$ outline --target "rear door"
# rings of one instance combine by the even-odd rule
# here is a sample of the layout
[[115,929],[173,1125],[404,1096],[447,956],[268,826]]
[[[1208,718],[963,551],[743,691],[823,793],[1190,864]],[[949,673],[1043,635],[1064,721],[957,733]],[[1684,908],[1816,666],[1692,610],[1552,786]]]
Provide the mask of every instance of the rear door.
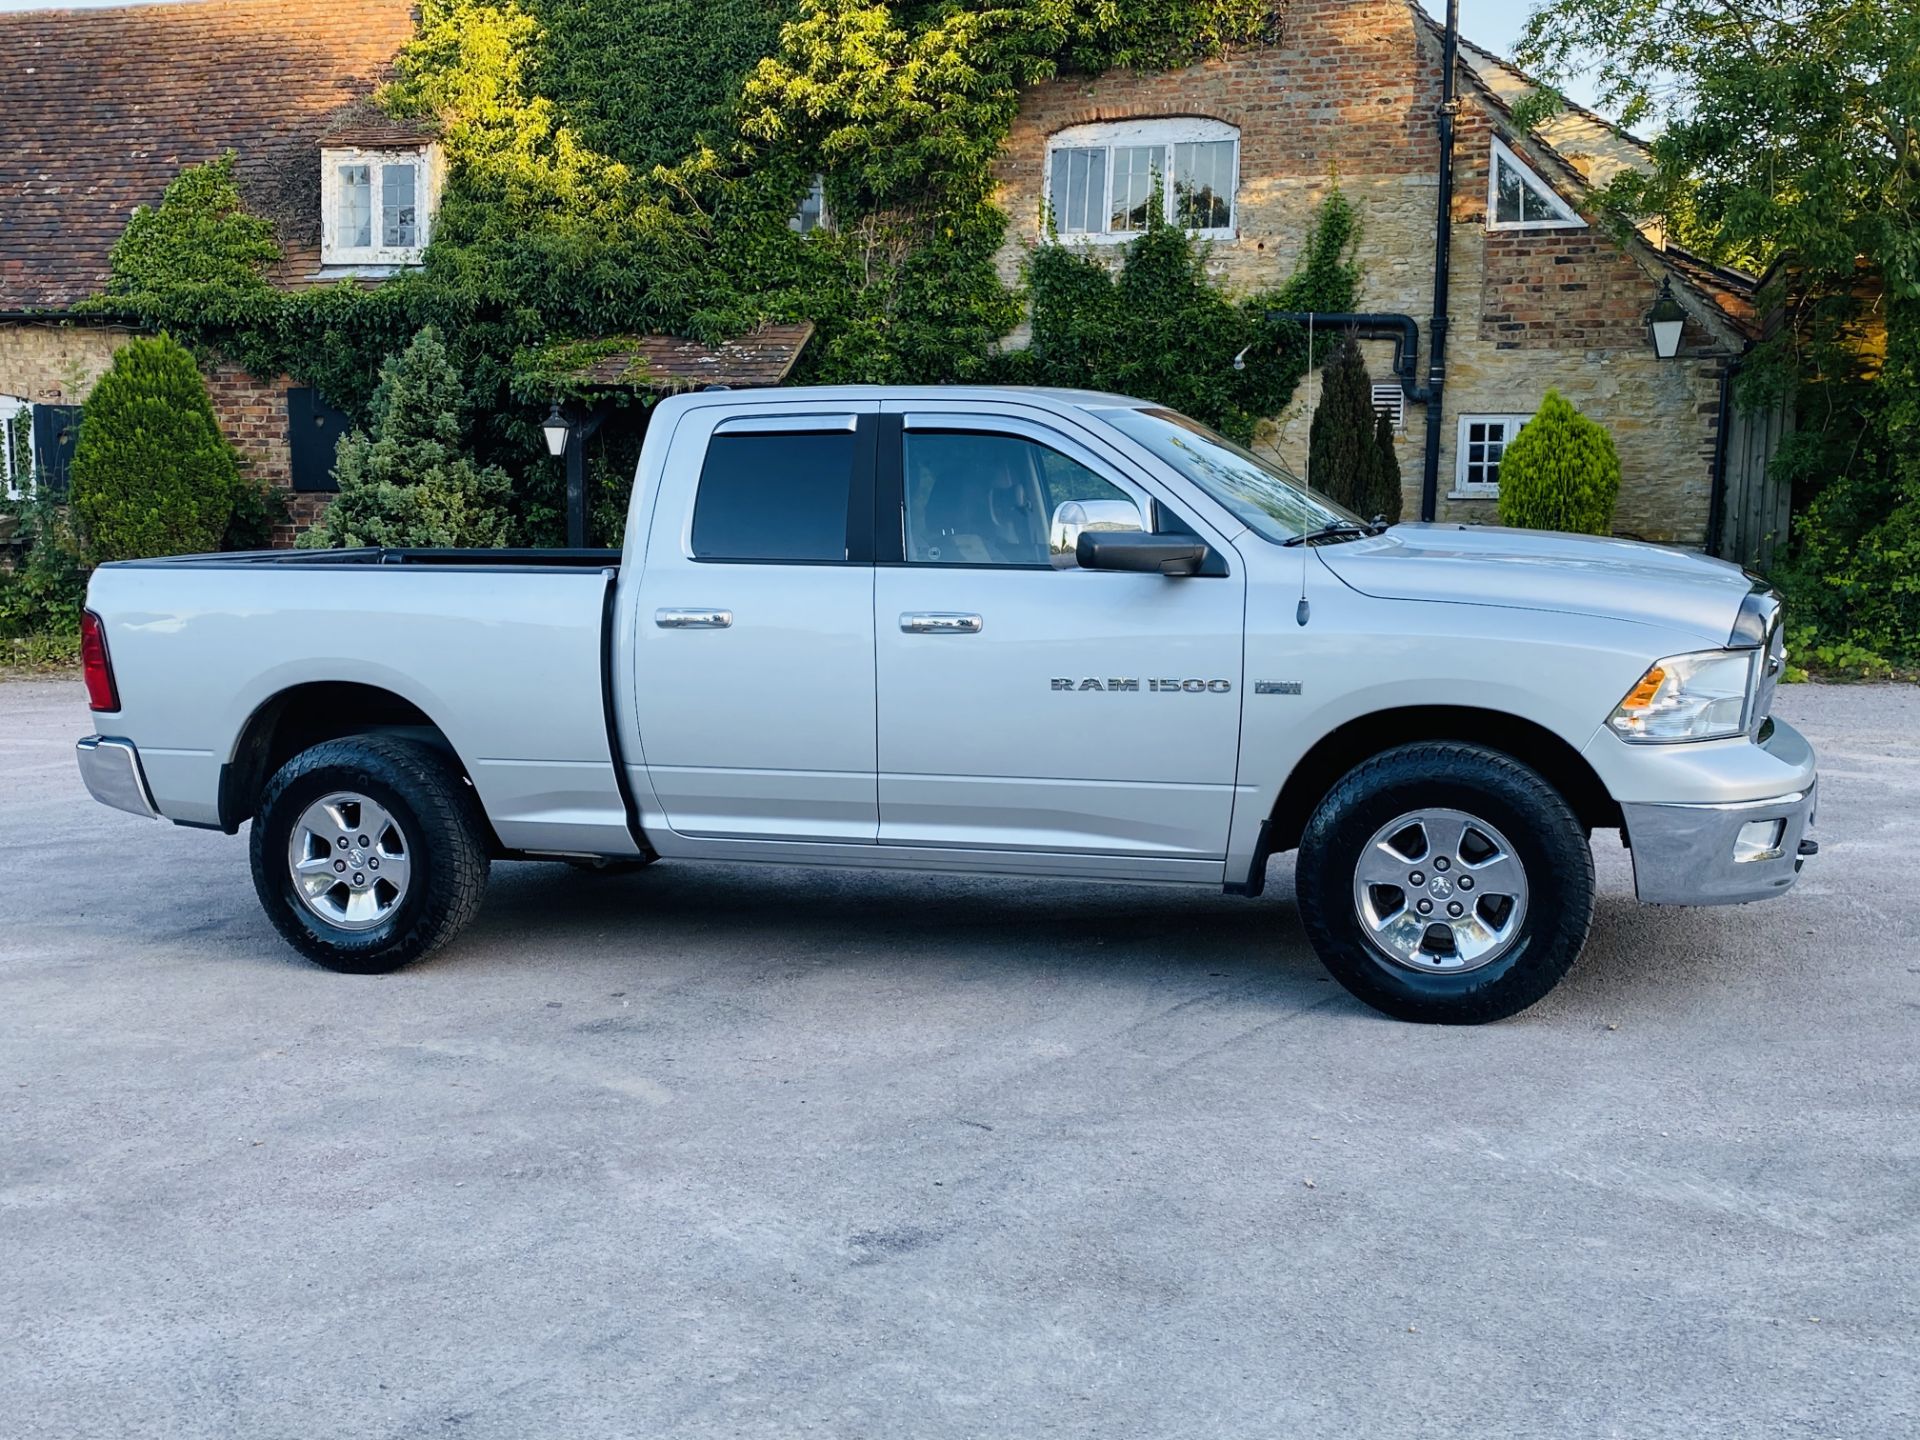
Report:
[[[875,630],[878,688],[880,836],[882,843],[1209,860],[1225,855],[1238,757],[1244,582],[1230,548],[1154,496],[1115,456],[1039,411],[1013,406],[886,402],[879,458]],[[1066,502],[1132,505],[1146,528],[1192,530],[1215,546],[1215,573],[1187,578],[1081,570],[1049,545],[1052,513]]]
[[697,837],[873,843],[878,828],[873,630],[872,496],[876,403],[839,401],[688,409],[676,426],[650,526],[636,628],[639,745],[651,785],[673,831]]

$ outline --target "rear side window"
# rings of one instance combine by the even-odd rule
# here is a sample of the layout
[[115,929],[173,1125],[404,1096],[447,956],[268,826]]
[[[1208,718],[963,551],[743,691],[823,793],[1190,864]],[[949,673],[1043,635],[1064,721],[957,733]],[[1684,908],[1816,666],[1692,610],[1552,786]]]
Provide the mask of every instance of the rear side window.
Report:
[[692,526],[692,549],[697,559],[756,561],[847,561],[848,497],[853,474],[856,437],[852,430],[775,433],[717,434],[710,442],[697,493]]

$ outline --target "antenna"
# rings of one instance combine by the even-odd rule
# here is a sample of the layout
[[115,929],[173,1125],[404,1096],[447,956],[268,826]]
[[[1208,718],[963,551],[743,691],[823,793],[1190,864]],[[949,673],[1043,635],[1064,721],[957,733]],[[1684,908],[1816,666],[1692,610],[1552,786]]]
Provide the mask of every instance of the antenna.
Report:
[[1308,446],[1305,463],[1303,467],[1303,481],[1311,490],[1311,425],[1314,413],[1313,382],[1315,368],[1314,361],[1314,313],[1309,311],[1307,317],[1308,353],[1306,358],[1309,372],[1307,377],[1309,390],[1307,417],[1309,424]]

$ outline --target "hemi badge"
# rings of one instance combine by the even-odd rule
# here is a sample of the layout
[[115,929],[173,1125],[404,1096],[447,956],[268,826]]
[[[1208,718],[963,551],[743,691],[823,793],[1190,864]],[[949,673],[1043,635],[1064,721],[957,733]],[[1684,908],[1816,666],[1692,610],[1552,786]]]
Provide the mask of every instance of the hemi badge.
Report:
[[1300,695],[1302,691],[1302,683],[1298,681],[1256,680],[1254,689],[1257,695]]

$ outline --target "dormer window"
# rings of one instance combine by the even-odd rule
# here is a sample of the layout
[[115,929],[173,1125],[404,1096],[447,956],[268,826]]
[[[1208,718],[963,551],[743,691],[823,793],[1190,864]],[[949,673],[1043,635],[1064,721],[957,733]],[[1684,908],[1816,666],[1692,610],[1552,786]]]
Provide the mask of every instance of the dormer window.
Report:
[[1487,229],[1492,230],[1515,230],[1584,228],[1586,223],[1549,185],[1497,137],[1492,144],[1487,216]]
[[398,150],[327,149],[323,151],[322,263],[327,266],[392,268],[420,264],[430,239],[433,206],[438,194],[438,152],[435,146]]

